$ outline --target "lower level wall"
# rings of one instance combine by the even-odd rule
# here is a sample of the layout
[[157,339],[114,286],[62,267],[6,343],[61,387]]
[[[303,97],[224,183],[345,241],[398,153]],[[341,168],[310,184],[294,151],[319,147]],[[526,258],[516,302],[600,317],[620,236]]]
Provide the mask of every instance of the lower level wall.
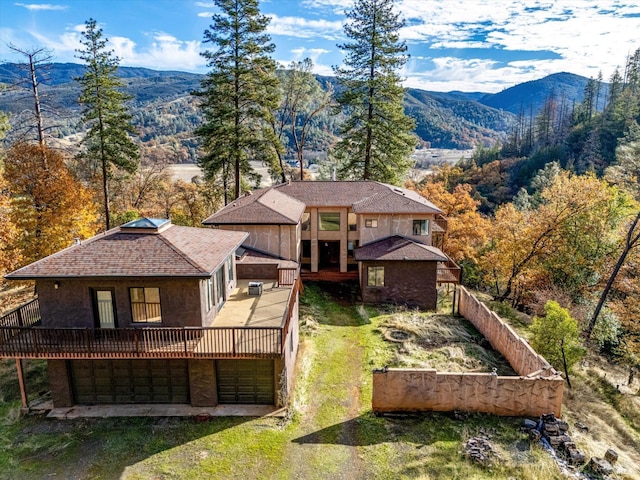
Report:
[[372,408],[375,413],[427,411],[473,411],[505,416],[537,416],[551,412],[560,418],[564,381],[561,377],[545,378],[506,377],[480,373],[440,373],[433,369],[389,369],[373,373],[373,389]]
[[53,405],[57,408],[64,407],[70,407],[74,405],[74,399],[69,371],[67,366],[68,364],[67,360],[48,360],[47,364],[48,368],[48,373]]
[[189,386],[191,405],[195,407],[213,407],[218,405],[216,373],[215,362],[211,360],[199,360],[191,359],[188,361],[189,379]]

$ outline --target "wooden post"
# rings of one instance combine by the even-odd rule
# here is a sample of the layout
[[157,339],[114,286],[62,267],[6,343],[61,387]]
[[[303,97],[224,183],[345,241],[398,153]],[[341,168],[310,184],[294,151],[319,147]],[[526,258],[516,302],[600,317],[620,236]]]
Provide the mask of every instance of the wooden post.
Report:
[[24,377],[22,365],[22,358],[16,358],[16,365],[17,373],[22,404],[23,409],[28,409],[28,399],[25,387]]
[[455,317],[456,311],[456,302],[457,286],[454,286],[453,296],[452,305],[452,315],[454,315]]

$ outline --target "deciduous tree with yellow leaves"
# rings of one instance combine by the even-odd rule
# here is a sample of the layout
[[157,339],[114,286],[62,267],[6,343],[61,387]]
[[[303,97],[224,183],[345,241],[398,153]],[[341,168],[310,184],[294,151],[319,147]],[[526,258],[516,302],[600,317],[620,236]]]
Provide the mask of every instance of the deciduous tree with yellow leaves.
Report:
[[14,145],[8,150],[5,162],[5,176],[10,185],[11,201],[11,219],[20,233],[15,243],[22,253],[23,263],[29,263],[60,250],[73,244],[75,238],[83,239],[94,235],[97,230],[97,207],[90,192],[79,183],[70,173],[65,164],[64,156],[58,151],[35,144],[19,143]]

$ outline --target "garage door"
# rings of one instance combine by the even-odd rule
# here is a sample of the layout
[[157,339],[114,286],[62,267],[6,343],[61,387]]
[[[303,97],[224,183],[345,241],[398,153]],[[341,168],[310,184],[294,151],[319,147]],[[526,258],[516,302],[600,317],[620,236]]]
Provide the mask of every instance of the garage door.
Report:
[[70,368],[75,401],[78,404],[115,404],[138,403],[176,403],[189,404],[188,366],[186,360],[103,360],[87,361],[75,360],[70,362]]
[[222,404],[261,404],[274,405],[274,363],[270,360],[217,360],[216,365],[216,373],[218,393],[218,402]]

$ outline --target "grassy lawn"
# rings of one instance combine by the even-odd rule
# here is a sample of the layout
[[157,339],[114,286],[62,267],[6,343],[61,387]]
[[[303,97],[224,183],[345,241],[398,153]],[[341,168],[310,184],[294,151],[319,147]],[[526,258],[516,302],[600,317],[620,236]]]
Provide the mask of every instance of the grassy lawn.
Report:
[[[478,347],[478,335],[454,319],[436,318],[413,312],[379,311],[357,305],[350,299],[348,288],[336,299],[311,283],[305,287],[300,314],[302,335],[295,393],[288,418],[215,418],[200,422],[193,419],[168,418],[52,420],[35,416],[18,417],[19,400],[13,362],[3,362],[0,368],[0,478],[29,480],[51,478],[78,479],[337,479],[547,479],[564,478],[552,459],[518,431],[522,419],[502,418],[487,415],[426,413],[421,415],[377,417],[371,413],[371,369],[385,365],[421,364],[451,364],[464,368],[507,367]],[[463,444],[468,438],[481,434],[488,436],[500,456],[491,468],[473,464],[463,456]],[[420,352],[417,347],[385,340],[385,331],[404,330],[427,329],[435,344]],[[30,391],[47,386],[42,362],[27,362]],[[468,339],[464,342],[454,341],[454,334]]]

